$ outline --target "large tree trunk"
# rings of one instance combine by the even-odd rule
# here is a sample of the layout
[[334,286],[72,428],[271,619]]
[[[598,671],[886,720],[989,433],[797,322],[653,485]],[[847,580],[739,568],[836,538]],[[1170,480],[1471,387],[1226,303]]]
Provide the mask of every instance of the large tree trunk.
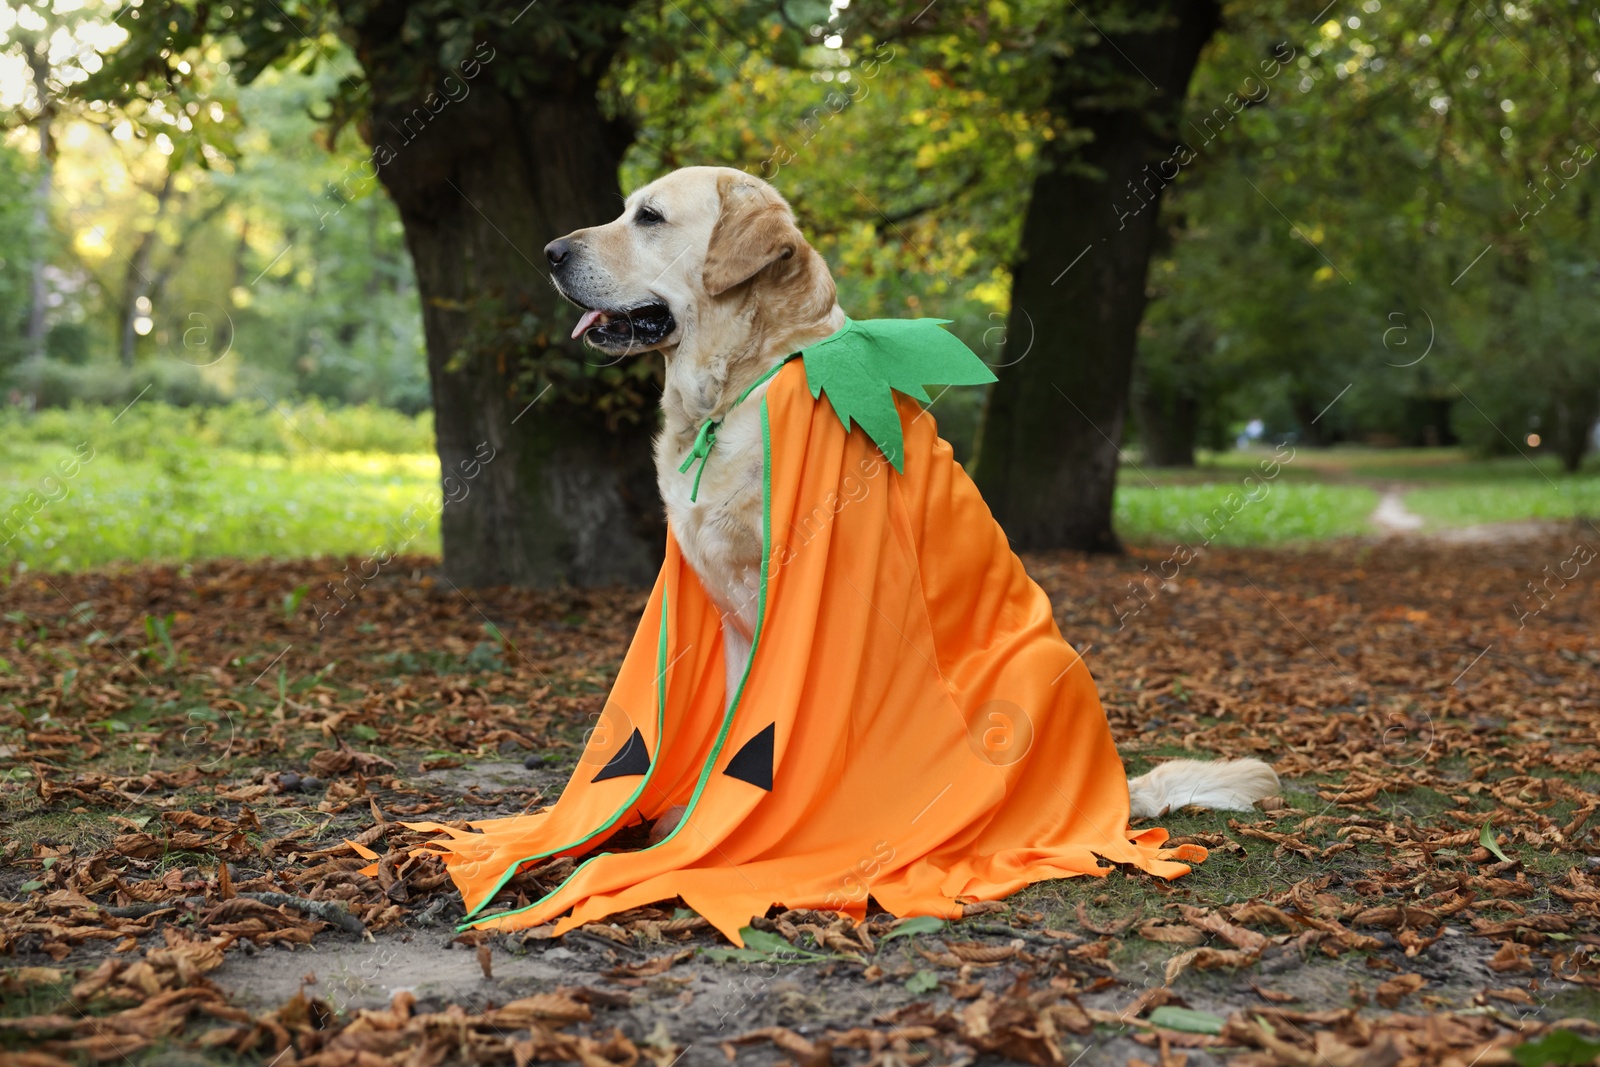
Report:
[[1556,406],[1556,418],[1552,442],[1566,473],[1575,473],[1580,470],[1584,458],[1588,450],[1596,422],[1600,417],[1600,391],[1579,386],[1572,388]]
[[1335,439],[1332,426],[1321,417],[1326,413],[1326,408],[1319,409],[1317,399],[1304,389],[1291,384],[1289,401],[1301,438],[1309,447],[1324,448],[1333,444]]
[[599,359],[566,338],[578,313],[559,299],[548,279],[542,247],[556,236],[615,217],[621,204],[617,169],[631,133],[604,119],[597,104],[594,77],[554,70],[548,90],[512,98],[497,91],[493,63],[528,63],[528,55],[489,58],[475,79],[453,82],[471,89],[462,99],[385,103],[401,95],[384,82],[384,67],[363,57],[377,90],[368,135],[382,181],[398,206],[419,285],[446,503],[441,521],[445,577],[459,586],[645,583],[660,565],[665,527],[649,452],[656,411],[652,394],[636,419],[610,428],[589,401],[601,396],[598,383],[563,379],[545,394],[528,368]]
[[136,321],[143,313],[139,308],[139,300],[150,298],[155,284],[150,274],[152,256],[159,241],[158,229],[165,215],[174,188],[174,172],[170,165],[164,174],[161,186],[155,193],[157,205],[148,230],[142,233],[132,258],[128,261],[121,302],[119,306],[119,361],[126,367],[132,367],[135,361],[138,334],[135,327]]
[[[1150,32],[1112,33],[1060,62],[1052,88],[1052,109],[1094,139],[1076,151],[1062,147],[1062,137],[1047,142],[1047,160],[1034,184],[1014,272],[1007,345],[1020,350],[1032,344],[1028,355],[997,371],[999,380],[990,393],[977,450],[975,479],[1016,547],[1116,551],[1121,547],[1112,529],[1112,503],[1139,322],[1145,306],[1145,280],[1159,213],[1161,189],[1177,170],[1157,166],[1173,156],[1183,99],[1201,50],[1218,25],[1219,11],[1215,0],[1171,0],[1164,24]],[[1104,4],[1088,4],[1089,17],[1101,16]],[[1148,91],[1143,101],[1117,84]]]
[[1181,387],[1158,388],[1152,383],[1135,390],[1135,406],[1145,463],[1151,467],[1195,467],[1195,448],[1199,430],[1201,406],[1198,398]]
[[39,358],[46,354],[48,296],[45,274],[49,253],[49,209],[53,187],[52,179],[56,153],[53,124],[57,108],[48,81],[50,71],[46,45],[30,39],[23,39],[23,49],[40,103],[40,109],[34,123],[39,141],[38,174],[33,196],[32,245],[31,250],[29,300],[24,347],[25,356]]

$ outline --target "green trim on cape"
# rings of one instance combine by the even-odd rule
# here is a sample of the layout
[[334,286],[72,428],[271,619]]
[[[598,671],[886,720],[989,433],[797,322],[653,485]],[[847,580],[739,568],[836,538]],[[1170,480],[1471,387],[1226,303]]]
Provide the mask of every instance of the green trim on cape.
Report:
[[[765,623],[772,551],[771,526],[771,436],[768,407],[763,396],[761,410],[763,461],[762,495],[763,501],[763,548],[757,618],[749,655],[733,698],[726,711],[712,750],[701,768],[694,790],[678,823],[662,840],[635,851],[647,851],[663,846],[672,840],[687,826],[721,754],[743,700],[744,692],[755,663]],[[484,915],[477,915],[524,864],[577,846],[571,845],[519,861],[508,868],[494,889],[456,928],[460,932],[478,924],[526,912],[559,893],[589,864],[610,853],[602,852],[584,859],[562,882],[539,899],[521,908]],[[650,771],[628,802],[599,830],[584,839],[590,839],[611,826],[637,801],[653,775],[664,739],[666,653],[669,649],[667,603],[664,595],[658,651],[658,675],[657,679],[658,723],[657,752],[652,754]],[[747,389],[741,400],[752,390]]]
[[[625,816],[642,795],[652,779],[658,764],[665,723],[665,676],[667,668],[668,630],[669,611],[667,596],[663,593],[657,656],[658,669],[656,682],[657,726],[656,751],[651,753],[650,766],[632,795],[598,828],[577,841],[524,858],[513,863],[503,872],[493,889],[457,925],[457,931],[464,931],[479,923],[528,910],[558,890],[559,886],[538,901],[519,909],[487,915],[479,915],[492,901],[509,880],[525,865],[579,847],[608,830]],[[596,857],[591,857],[578,867],[560,884],[565,885],[582,867]],[[585,766],[580,760],[575,775]]]

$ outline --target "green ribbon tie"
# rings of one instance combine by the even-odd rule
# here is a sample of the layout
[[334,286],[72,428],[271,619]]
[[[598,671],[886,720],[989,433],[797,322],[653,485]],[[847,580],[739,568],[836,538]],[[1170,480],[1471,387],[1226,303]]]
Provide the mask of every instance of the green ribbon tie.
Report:
[[711,451],[716,441],[716,432],[725,418],[757,388],[775,377],[787,362],[800,354],[796,352],[779,362],[743,389],[721,419],[708,419],[700,428],[691,449],[678,469],[680,473],[686,473],[696,460],[701,464],[695,475],[690,498],[691,504],[697,501],[698,488]]
[[678,469],[680,473],[686,473],[698,459],[699,467],[695,474],[690,497],[691,503],[697,501],[698,488],[712,449],[716,441],[716,432],[721,420],[708,419],[701,427],[689,452]]

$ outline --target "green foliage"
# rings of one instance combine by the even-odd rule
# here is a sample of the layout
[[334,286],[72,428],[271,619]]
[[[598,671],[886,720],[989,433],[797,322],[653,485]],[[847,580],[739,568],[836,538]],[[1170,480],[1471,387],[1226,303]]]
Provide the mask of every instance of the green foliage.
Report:
[[742,948],[709,948],[699,950],[706,958],[719,962],[763,962],[779,964],[794,964],[849,959],[841,954],[804,949],[792,944],[781,935],[747,926],[739,931],[746,945]]
[[[515,101],[542,92],[591,93],[621,40],[625,3],[468,7],[446,0],[408,4],[398,22],[388,9],[365,3],[259,3],[249,0],[219,6],[194,0],[159,0],[143,5],[127,24],[128,39],[105,57],[103,66],[70,86],[74,99],[107,114],[141,116],[155,103],[157,119],[177,106],[207,116],[206,100],[237,91],[237,109],[251,120],[237,138],[208,140],[219,124],[196,121],[186,137],[200,143],[206,164],[227,172],[212,183],[229,204],[230,224],[207,248],[225,255],[169,302],[154,344],[180,359],[219,359],[231,348],[245,349],[230,372],[231,395],[291,391],[334,399],[371,400],[417,412],[429,404],[417,295],[395,210],[377,191],[380,159],[354,135],[360,127],[370,139],[379,114],[433,105],[482,73],[476,86]],[[484,317],[474,343],[435,357],[497,360],[556,364],[546,377],[579,379],[581,400],[617,418],[636,418],[654,402],[634,363],[621,371],[588,368],[564,350],[531,343],[549,332],[519,307]],[[195,313],[218,336],[196,353],[188,341]],[[134,123],[135,138],[158,128]]]
[[301,584],[285,594],[282,600],[282,615],[286,622],[292,620],[309,591],[309,586]]
[[[395,540],[394,525],[408,508],[439,505],[437,459],[426,455],[382,461],[346,456],[334,462],[208,453],[195,460],[177,477],[160,461],[120,461],[109,455],[89,466],[68,487],[70,494],[29,517],[26,525],[0,549],[0,567],[20,563],[42,570],[80,569],[119,562],[153,562],[222,557],[244,558],[366,554]],[[410,552],[438,552],[437,531],[431,528],[407,546]],[[26,491],[8,476],[4,489],[9,500]]]
[[1255,414],[1315,442],[1379,435],[1423,443],[1418,405],[1454,405],[1454,418],[1430,430],[1441,441],[1455,432],[1486,451],[1532,450],[1525,435],[1541,431],[1543,448],[1579,454],[1600,406],[1600,354],[1590,342],[1600,285],[1600,247],[1588,208],[1595,192],[1594,135],[1582,102],[1594,92],[1596,24],[1576,10],[1558,7],[1447,8],[1393,0],[1340,11],[1309,31],[1285,20],[1277,7],[1237,6],[1197,73],[1188,104],[1182,165],[1162,168],[1171,240],[1152,264],[1153,303],[1141,334],[1142,388],[1161,396],[1187,395],[1205,406],[1214,430]]
[[[365,404],[336,407],[312,399],[292,405],[274,405],[269,413],[277,418],[267,418],[284,450],[289,453],[322,452],[363,452],[409,454],[431,452],[433,447],[433,417],[431,411],[413,416],[376,404]],[[234,410],[262,411],[259,405],[238,404]],[[232,439],[239,441],[252,439],[239,434]]]
[[1497,857],[1502,862],[1508,863],[1512,862],[1499,845],[1492,827],[1492,823],[1486,821],[1481,828],[1479,840],[1480,845]]
[[[416,287],[395,208],[379,191],[354,130],[330,134],[313,114],[342,84],[355,59],[342,45],[325,43],[330,62],[268,72],[241,88],[233,42],[222,38],[178,56],[144,10],[119,22],[133,34],[96,75],[85,77],[89,51],[51,52],[48,108],[24,111],[22,121],[50,125],[57,146],[49,235],[31,235],[31,197],[11,143],[0,154],[0,310],[20,326],[27,269],[41,253],[48,271],[47,357],[20,364],[15,331],[0,336],[0,384],[45,407],[80,400],[121,406],[150,384],[150,395],[186,405],[265,395],[313,395],[336,401],[372,401],[415,412],[430,405]],[[40,14],[59,34],[113,13]],[[162,65],[124,83],[112,77],[113,67],[147,61]],[[146,317],[123,354],[120,339],[138,298]],[[13,34],[8,54],[21,57],[29,43]]]
[[315,399],[294,403],[236,402],[216,408],[179,407],[151,399],[147,396],[121,410],[79,405],[30,413],[0,408],[0,450],[22,449],[39,444],[73,445],[87,440],[96,451],[109,451],[124,459],[141,460],[153,455],[221,450],[295,457],[342,453],[415,454],[433,450],[432,414],[413,416],[371,404],[333,408]]
[[[192,288],[174,295],[201,313],[200,327],[219,306],[229,318],[216,323],[214,336],[171,329],[171,354],[197,362],[217,356],[219,346],[231,337],[233,349],[216,367],[233,375],[233,395],[298,393],[333,400],[368,401],[418,413],[430,406],[418,294],[397,211],[376,180],[361,141],[352,130],[329,141],[312,115],[344,81],[331,65],[311,74],[271,71],[238,91],[240,109],[252,119],[243,154],[228,185],[250,223],[250,235],[216,241],[216,248],[234,252],[235,262],[215,265],[234,280],[221,294],[197,276]],[[205,344],[198,351],[188,342],[191,337]],[[354,59],[340,52],[341,66]]]
[[101,359],[79,364],[60,361],[52,358],[34,358],[20,363],[7,378],[10,387],[27,396],[40,408],[61,408],[76,404],[102,406],[112,409],[112,413],[142,396],[142,401],[154,401],[177,407],[225,404],[227,398],[217,383],[193,367],[171,360],[127,368]]
[[[490,41],[510,59],[492,69],[498,86],[515,96],[531,94],[565,72],[550,60],[574,62],[580,73],[599,78],[620,36],[628,3],[497,5],[464,5],[455,0],[427,0],[407,5],[398,21],[391,10],[378,3],[307,0],[282,6],[274,0],[235,0],[221,7],[199,0],[147,0],[128,40],[80,90],[86,99],[121,100],[148,96],[175,85],[198,89],[203,80],[193,75],[217,41],[228,41],[237,80],[248,85],[272,70],[295,69],[315,74],[329,68],[339,77],[329,96],[328,124],[334,132],[365,115],[372,105],[416,100],[418,86],[436,82],[458,68],[480,42]],[[358,38],[374,47],[364,56],[366,68],[354,63],[345,48]]]
[[47,334],[45,354],[49,359],[73,366],[81,366],[88,361],[91,355],[91,333],[86,324],[80,321],[62,320],[51,326]]
[[[990,9],[992,37],[975,47],[971,33],[928,21],[905,33],[919,8],[828,11],[819,4],[809,15],[792,7],[785,22],[772,23],[769,10],[754,6],[635,8],[629,30],[637,44],[622,54],[608,84],[614,110],[634,116],[639,135],[623,167],[623,187],[631,189],[675,167],[696,163],[738,166],[771,181],[794,207],[802,230],[831,264],[845,312],[858,319],[933,316],[954,320],[952,330],[994,366],[1007,360],[1004,321],[1009,275],[1042,131],[1036,110],[1038,78],[1027,76],[1042,59],[1017,43],[1035,38],[1046,5]],[[960,84],[944,68],[956,64],[974,80]]]
[[906,920],[879,938],[880,944],[899,937],[908,937],[936,933],[944,929],[947,924],[945,920],[931,916],[920,916]]
[[1533,1041],[1520,1045],[1512,1050],[1512,1057],[1520,1067],[1581,1067],[1600,1058],[1600,1042],[1591,1041],[1570,1030],[1555,1030]]
[[[1546,240],[1525,249],[1521,263],[1492,265],[1480,290],[1483,303],[1464,319],[1460,332],[1468,354],[1462,386],[1472,398],[1457,422],[1463,438],[1486,452],[1513,453],[1530,448],[1532,434],[1540,436],[1545,447],[1561,456],[1569,469],[1575,469],[1591,443],[1590,436],[1600,412],[1600,353],[1595,344],[1600,327],[1600,234],[1585,242],[1564,237]],[[1567,220],[1565,234],[1581,235],[1588,221]]]
[[169,613],[164,616],[145,615],[144,628],[147,640],[146,648],[140,653],[148,661],[159,661],[162,666],[169,671],[175,669],[179,663],[180,655],[172,641],[171,628],[175,620],[175,614]]

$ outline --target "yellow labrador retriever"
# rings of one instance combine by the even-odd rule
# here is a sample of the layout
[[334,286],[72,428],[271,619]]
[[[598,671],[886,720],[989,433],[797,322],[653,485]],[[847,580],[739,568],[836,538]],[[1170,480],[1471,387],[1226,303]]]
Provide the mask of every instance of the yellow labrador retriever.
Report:
[[[631,194],[619,219],[560,237],[545,248],[559,292],[583,310],[572,336],[616,358],[659,349],[666,359],[662,429],[654,445],[660,492],[681,550],[722,615],[729,694],[735,693],[755,632],[762,549],[761,387],[735,407],[740,394],[786,357],[837,332],[845,320],[827,264],[802,236],[786,201],[767,183],[736,169],[691,166],[674,172]],[[1241,811],[1279,789],[1272,769],[1258,760],[1214,762],[1175,760],[1129,783],[1134,816],[1150,816],[1187,804]],[[695,474],[679,469],[707,418],[723,418],[717,433],[717,463],[707,465],[695,499],[690,500]]]

